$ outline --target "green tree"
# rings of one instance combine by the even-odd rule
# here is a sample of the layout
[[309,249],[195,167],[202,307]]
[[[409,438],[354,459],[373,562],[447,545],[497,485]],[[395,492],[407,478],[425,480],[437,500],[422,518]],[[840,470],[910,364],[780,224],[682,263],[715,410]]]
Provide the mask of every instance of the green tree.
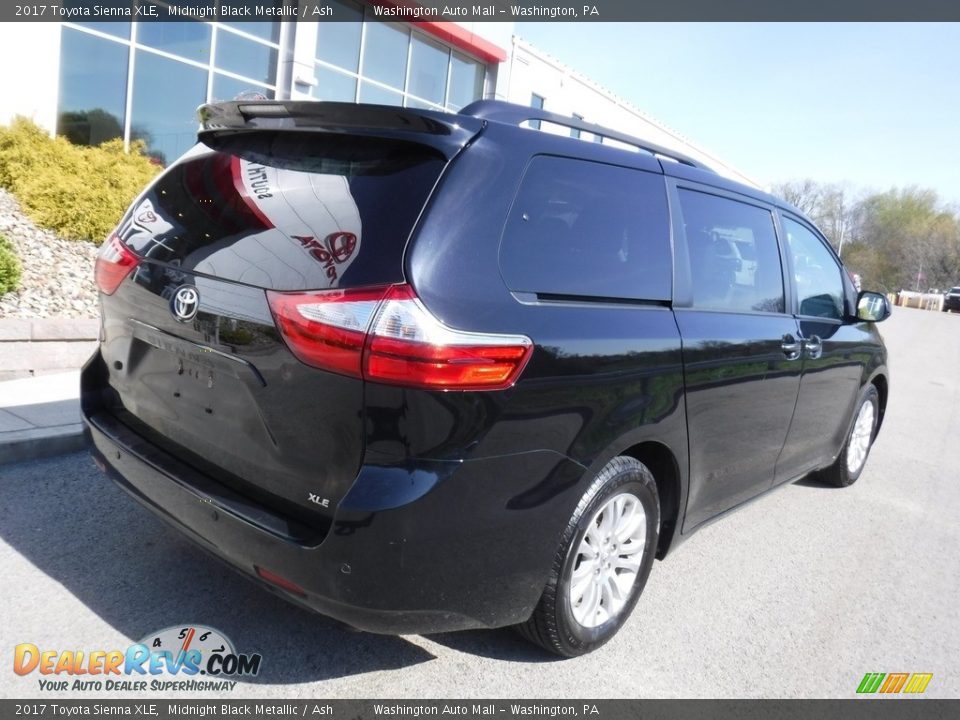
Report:
[[888,292],[906,289],[944,288],[960,282],[960,222],[955,214],[943,206],[934,190],[912,187],[867,195],[852,209],[851,224],[852,254],[864,264],[860,269],[865,285]]
[[838,252],[842,251],[844,242],[849,240],[848,231],[851,207],[849,190],[845,184],[833,184],[821,183],[808,178],[800,180],[793,180],[775,184],[772,189],[772,193],[790,203],[810,218],[827,238]]

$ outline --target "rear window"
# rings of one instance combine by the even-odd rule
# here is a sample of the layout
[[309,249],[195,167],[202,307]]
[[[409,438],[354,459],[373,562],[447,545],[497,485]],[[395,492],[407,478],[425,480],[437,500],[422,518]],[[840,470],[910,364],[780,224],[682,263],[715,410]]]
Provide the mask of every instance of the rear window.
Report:
[[228,136],[194,148],[159,178],[140,201],[130,209],[119,230],[120,238],[139,254],[192,271],[276,290],[326,289],[392,283],[402,280],[402,254],[408,237],[446,161],[428,148],[413,143],[339,135],[260,132]]
[[501,272],[509,289],[547,295],[665,301],[671,299],[672,269],[667,203],[664,182],[660,175],[601,163],[540,155],[531,161],[520,187],[504,231],[500,251]]

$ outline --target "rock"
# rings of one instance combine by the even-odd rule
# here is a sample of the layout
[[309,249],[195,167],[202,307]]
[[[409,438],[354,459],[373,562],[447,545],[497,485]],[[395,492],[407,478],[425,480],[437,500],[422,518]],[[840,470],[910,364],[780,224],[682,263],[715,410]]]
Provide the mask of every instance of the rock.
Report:
[[0,296],[0,318],[43,318],[48,317],[93,318],[98,316],[97,292],[93,277],[93,270],[98,249],[93,243],[60,238],[54,232],[36,227],[22,212],[16,199],[6,191],[0,188],[0,231],[15,247],[23,268],[20,290]]

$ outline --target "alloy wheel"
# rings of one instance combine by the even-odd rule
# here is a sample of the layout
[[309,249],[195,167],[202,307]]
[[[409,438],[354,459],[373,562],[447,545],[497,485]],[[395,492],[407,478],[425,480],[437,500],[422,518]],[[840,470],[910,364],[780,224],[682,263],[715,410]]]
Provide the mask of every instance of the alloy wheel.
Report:
[[848,445],[846,461],[848,472],[852,475],[856,474],[861,468],[865,461],[870,447],[874,425],[875,411],[874,403],[867,399],[862,405],[858,413]]
[[582,626],[590,628],[597,627],[617,617],[627,603],[644,555],[647,533],[645,510],[639,499],[631,493],[620,493],[612,497],[594,514],[576,552],[570,586],[569,597],[574,617]]

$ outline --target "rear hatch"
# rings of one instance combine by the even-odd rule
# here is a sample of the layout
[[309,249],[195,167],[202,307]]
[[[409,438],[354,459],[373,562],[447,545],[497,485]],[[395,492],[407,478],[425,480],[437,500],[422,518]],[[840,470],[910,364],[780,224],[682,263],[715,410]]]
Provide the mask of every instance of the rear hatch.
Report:
[[446,164],[478,130],[454,116],[348,105],[281,103],[229,103],[200,109],[207,121],[199,144],[164,172],[132,206],[102,250],[98,264],[104,331],[101,349],[108,372],[108,394],[113,414],[141,435],[256,501],[322,527],[354,480],[363,456],[363,380],[309,366],[292,355],[277,327],[268,296],[278,292],[343,290],[403,282],[403,248]]

